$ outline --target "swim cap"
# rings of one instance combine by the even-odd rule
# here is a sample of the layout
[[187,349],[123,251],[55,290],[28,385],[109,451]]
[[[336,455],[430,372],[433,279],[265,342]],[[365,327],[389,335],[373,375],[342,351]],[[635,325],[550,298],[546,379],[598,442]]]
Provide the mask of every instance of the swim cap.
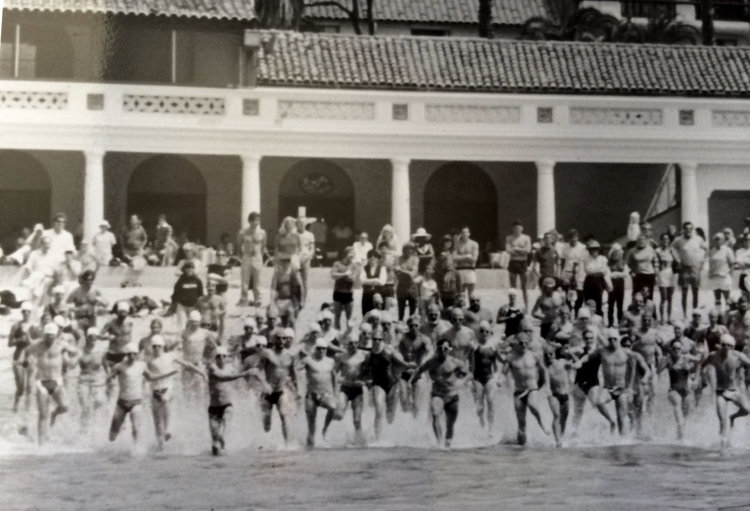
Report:
[[735,339],[734,338],[731,334],[722,334],[720,338],[720,344],[735,347],[736,343]]
[[130,303],[127,301],[121,301],[117,303],[117,310],[120,311],[124,311],[129,312],[130,310]]
[[65,328],[70,325],[70,321],[66,318],[60,315],[58,315],[53,318],[53,322],[60,328]]
[[246,328],[250,328],[257,329],[257,323],[254,317],[246,317],[243,321],[243,327]]
[[129,354],[137,354],[139,351],[138,346],[133,342],[131,342],[126,345],[124,349],[124,353]]
[[295,337],[295,333],[293,329],[288,327],[283,329],[282,328],[281,337],[293,338]]
[[214,353],[214,357],[219,356],[221,355],[226,356],[230,355],[226,347],[222,346],[219,346],[215,348]]
[[419,316],[415,314],[415,315],[410,316],[407,320],[407,325],[419,325],[421,320]]
[[65,294],[65,288],[61,285],[57,285],[52,288],[52,294]]
[[89,336],[99,336],[100,334],[100,330],[96,327],[91,327],[86,331],[86,335]]
[[27,301],[24,301],[21,306],[21,311],[24,311],[29,312],[33,311],[33,307],[31,303]]
[[163,336],[158,334],[154,335],[151,339],[151,345],[154,346],[159,346],[164,347],[165,345],[165,340]]
[[256,345],[259,346],[264,347],[268,345],[268,342],[265,336],[258,336],[256,340]]
[[590,319],[591,317],[591,311],[586,307],[582,307],[579,311],[577,317],[579,319]]
[[328,341],[324,338],[317,338],[315,344],[315,348],[321,348],[326,349],[330,346],[329,345]]

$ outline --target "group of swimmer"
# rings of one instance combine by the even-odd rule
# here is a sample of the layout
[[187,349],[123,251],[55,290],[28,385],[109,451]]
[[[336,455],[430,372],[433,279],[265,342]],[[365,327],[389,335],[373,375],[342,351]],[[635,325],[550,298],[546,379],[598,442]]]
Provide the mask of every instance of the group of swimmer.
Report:
[[[472,392],[481,425],[492,431],[495,415],[495,397],[500,386],[511,386],[518,428],[517,443],[525,445],[527,411],[560,446],[567,428],[571,397],[573,404],[572,427],[577,428],[588,400],[614,431],[626,436],[632,426],[639,433],[644,419],[652,413],[657,375],[667,370],[669,378],[668,399],[673,406],[678,438],[683,436],[685,421],[707,387],[714,390],[722,443],[727,444],[734,420],[750,413],[746,386],[750,381],[750,362],[744,337],[740,346],[732,332],[739,321],[743,325],[748,306],[743,298],[726,314],[710,311],[704,326],[700,310],[696,309],[688,326],[674,321],[670,336],[654,325],[654,304],[637,293],[618,328],[605,328],[603,318],[584,305],[575,318],[551,280],[543,283],[543,292],[529,315],[517,305],[515,291],[495,315],[481,305],[481,298],[472,294],[466,307],[461,298],[452,309],[430,304],[423,315],[413,314],[400,323],[393,312],[380,305],[337,330],[332,306],[325,303],[306,332],[296,332],[288,316],[279,317],[274,307],[243,310],[241,335],[220,334],[218,316],[191,310],[184,328],[174,339],[162,333],[162,320],[152,319],[149,334],[138,342],[133,339],[132,303],[125,301],[115,303],[113,317],[101,328],[95,327],[97,317],[108,312],[108,304],[93,286],[93,275],[86,275],[65,302],[55,298],[40,312],[26,301],[21,307],[22,319],[10,330],[9,345],[14,348],[13,367],[17,387],[14,408],[35,393],[38,407],[38,441],[44,442],[59,415],[69,410],[68,393],[77,393],[83,429],[88,429],[94,417],[114,402],[109,438],[115,440],[128,417],[134,439],[141,434],[143,407],[150,405],[159,449],[171,438],[170,421],[176,401],[181,406],[199,404],[207,398],[212,451],[216,456],[225,450],[225,428],[231,417],[233,396],[256,394],[266,431],[270,431],[273,411],[279,414],[284,440],[290,440],[289,424],[298,407],[304,407],[308,427],[307,446],[315,446],[318,408],[325,412],[322,434],[351,407],[356,440],[363,443],[362,411],[369,402],[374,409],[376,439],[381,436],[384,420],[392,423],[398,409],[417,418],[426,401],[437,443],[451,446],[461,395]],[[552,422],[545,421],[545,405],[551,410]],[[730,416],[728,404],[737,408]],[[106,351],[97,347],[107,341]]]

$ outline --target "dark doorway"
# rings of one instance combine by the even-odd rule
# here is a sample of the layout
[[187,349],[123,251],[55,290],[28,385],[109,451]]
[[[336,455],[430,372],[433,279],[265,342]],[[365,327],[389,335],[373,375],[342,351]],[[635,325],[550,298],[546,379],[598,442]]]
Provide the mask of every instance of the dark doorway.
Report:
[[434,236],[441,236],[449,231],[467,226],[471,229],[473,239],[483,247],[489,242],[494,243],[497,238],[497,195],[495,185],[486,172],[474,164],[463,162],[452,162],[441,167],[431,175],[426,185],[424,195],[424,208],[425,228]]
[[155,225],[159,214],[165,214],[176,235],[185,231],[189,240],[203,242],[206,238],[207,213],[206,208],[206,183],[199,169],[189,161],[181,157],[170,155],[162,155],[149,158],[138,165],[131,176],[128,186],[127,211],[128,215],[137,214],[142,218],[143,224],[150,237],[154,236]]
[[329,227],[333,227],[339,219],[347,226],[355,230],[354,199],[354,188],[351,179],[339,166],[327,160],[317,159],[309,159],[297,163],[290,168],[284,177],[280,187],[279,206],[279,222],[286,216],[298,217],[299,207],[305,207],[307,217],[324,218]]
[[709,224],[710,233],[714,234],[722,230],[727,227],[731,228],[735,234],[741,232],[744,226],[744,219],[750,215],[750,190],[737,191],[719,190],[715,190],[711,195],[708,202]]
[[15,250],[15,242],[24,227],[32,228],[37,223],[42,223],[48,226],[50,219],[51,186],[48,173],[44,166],[35,158],[27,153],[20,151],[0,151],[0,242],[5,253],[9,253]]

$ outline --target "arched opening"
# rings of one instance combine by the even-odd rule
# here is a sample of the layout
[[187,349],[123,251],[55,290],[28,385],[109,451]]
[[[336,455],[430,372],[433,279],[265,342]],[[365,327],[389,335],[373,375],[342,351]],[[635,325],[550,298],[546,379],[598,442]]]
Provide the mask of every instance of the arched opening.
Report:
[[480,247],[497,239],[497,195],[495,185],[487,173],[476,165],[465,162],[452,162],[441,167],[432,174],[426,185],[424,195],[424,208],[425,228],[434,235],[440,236],[452,230],[467,226],[471,229],[473,239],[479,242]]
[[734,231],[735,235],[742,231],[744,227],[744,220],[750,213],[750,190],[716,190],[711,193],[708,202],[709,224],[709,233],[714,234],[728,227]]
[[329,227],[333,227],[339,220],[350,228],[355,229],[354,200],[354,186],[349,176],[339,166],[325,159],[307,159],[294,164],[286,173],[281,183],[279,193],[279,211],[280,219],[286,216],[297,217],[300,207],[305,207],[307,217],[324,218]]
[[159,214],[166,214],[168,223],[173,227],[175,235],[184,232],[191,241],[202,241],[206,240],[207,202],[206,182],[199,169],[193,164],[182,157],[171,155],[161,155],[148,158],[136,167],[129,179],[127,197],[127,215],[137,214],[142,218],[144,226],[150,236],[154,236],[154,229]]
[[15,249],[15,242],[23,227],[32,228],[34,224],[41,223],[48,224],[50,219],[51,186],[48,172],[41,162],[27,153],[20,151],[0,151],[0,241],[5,252],[9,253]]

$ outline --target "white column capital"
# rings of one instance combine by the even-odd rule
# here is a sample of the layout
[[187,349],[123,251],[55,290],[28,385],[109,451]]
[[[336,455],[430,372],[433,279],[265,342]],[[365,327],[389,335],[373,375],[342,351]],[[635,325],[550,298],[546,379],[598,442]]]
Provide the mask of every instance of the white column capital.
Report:
[[394,172],[399,171],[403,171],[408,170],[411,160],[412,159],[406,158],[391,158],[392,167]]
[[86,161],[94,161],[103,159],[106,152],[104,149],[98,148],[91,148],[83,150]]
[[556,162],[553,160],[536,160],[535,164],[539,173],[553,173]]
[[698,163],[694,162],[681,162],[683,163],[679,163],[680,169],[686,174],[693,174],[697,173]]
[[262,156],[257,154],[241,154],[240,157],[243,163],[243,166],[259,166]]

